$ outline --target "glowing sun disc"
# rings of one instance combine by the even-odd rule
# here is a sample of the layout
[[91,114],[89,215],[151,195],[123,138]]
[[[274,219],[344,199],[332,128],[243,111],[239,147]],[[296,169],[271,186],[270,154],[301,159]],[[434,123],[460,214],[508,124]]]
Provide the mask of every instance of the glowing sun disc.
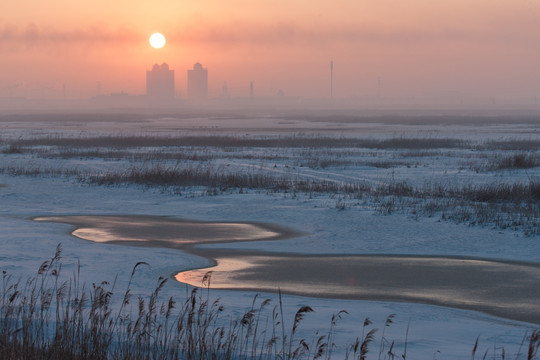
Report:
[[165,45],[166,41],[165,37],[163,34],[159,33],[155,33],[150,36],[149,41],[151,46],[156,49],[161,48]]

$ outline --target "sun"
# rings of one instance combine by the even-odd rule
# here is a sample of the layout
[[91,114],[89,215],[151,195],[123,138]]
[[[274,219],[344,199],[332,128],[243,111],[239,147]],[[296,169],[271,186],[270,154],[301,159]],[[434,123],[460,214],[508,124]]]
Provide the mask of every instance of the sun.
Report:
[[154,33],[150,36],[149,41],[150,45],[154,48],[158,49],[163,47],[165,45],[166,41],[166,39],[164,35],[160,33]]

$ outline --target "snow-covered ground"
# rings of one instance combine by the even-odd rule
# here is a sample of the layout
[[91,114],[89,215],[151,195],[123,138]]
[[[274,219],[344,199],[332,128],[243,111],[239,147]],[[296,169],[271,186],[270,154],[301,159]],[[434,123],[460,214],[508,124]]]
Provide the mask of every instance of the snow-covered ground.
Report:
[[[524,261],[540,263],[540,237],[527,237],[516,231],[471,226],[442,221],[437,216],[413,218],[405,214],[379,215],[367,206],[351,206],[341,211],[336,205],[337,199],[329,195],[308,195],[254,191],[245,193],[227,192],[212,196],[201,196],[201,191],[183,192],[181,196],[159,189],[145,189],[135,186],[108,187],[82,184],[71,178],[42,176],[30,177],[0,174],[0,268],[16,276],[35,273],[42,261],[52,257],[57,243],[63,245],[63,273],[72,273],[80,260],[82,279],[88,284],[117,279],[117,289],[124,290],[134,265],[141,260],[149,263],[151,267],[141,267],[136,273],[131,287],[136,294],[150,294],[160,276],[171,277],[181,270],[207,266],[210,261],[170,249],[130,247],[89,242],[71,236],[72,227],[64,224],[32,221],[32,217],[68,215],[157,215],[204,221],[269,222],[299,230],[307,235],[281,241],[247,242],[205,246],[298,253],[339,254],[407,254],[463,256]],[[453,359],[470,357],[476,338],[480,336],[478,353],[501,354],[502,347],[510,359],[518,353],[525,335],[539,326],[494,317],[474,312],[419,304],[318,299],[284,295],[284,304],[290,325],[297,308],[309,304],[316,312],[308,315],[301,326],[306,335],[315,337],[316,332],[328,329],[331,316],[343,309],[350,312],[338,323],[336,341],[338,345],[350,344],[360,335],[362,323],[367,316],[382,333],[386,316],[395,313],[394,323],[385,330],[385,336],[403,348],[407,326],[407,357],[411,359]],[[420,184],[426,181],[490,182],[502,174],[491,172],[480,173],[459,164],[462,156],[457,150],[452,157],[437,155],[415,159],[416,166],[403,165],[390,168],[356,167],[322,169],[303,167],[294,170],[304,175],[339,181],[351,177],[375,182],[390,176]],[[438,137],[466,137],[471,139],[538,138],[538,124],[511,125],[401,126],[382,124],[342,124],[344,132],[383,137],[437,133]],[[83,129],[100,134],[119,134],[126,130],[120,124],[95,125],[75,124],[74,128],[57,123],[52,124],[33,122],[3,123],[1,138],[55,134],[74,136]],[[238,133],[243,124],[254,124],[244,119],[240,121],[210,120],[200,129],[200,118],[179,124],[179,120],[160,118],[154,122],[136,122],[126,125],[127,132],[140,135],[164,133],[168,127],[180,132],[229,127],[223,131],[231,134]],[[65,168],[75,166],[96,169],[129,168],[128,161],[107,161],[100,159],[49,159],[27,154],[0,154],[0,164]],[[250,132],[271,133],[281,124],[280,132],[304,130],[312,133],[325,132],[326,123],[302,121],[285,122],[281,119],[266,119],[265,125]],[[215,290],[212,295],[220,298],[228,311],[239,315],[250,306],[255,293]],[[216,166],[232,166],[236,169],[259,167],[292,172],[287,162],[263,162],[258,160],[216,159]],[[518,182],[539,175],[537,167],[531,170],[502,173],[507,181]],[[170,280],[165,287],[166,294],[181,298],[187,293],[185,285]],[[375,358],[379,348],[380,336],[370,349]],[[382,151],[377,156],[390,161],[392,155]],[[336,348],[335,353],[338,358],[344,354],[343,348]],[[262,294],[273,299],[277,303],[276,294]]]

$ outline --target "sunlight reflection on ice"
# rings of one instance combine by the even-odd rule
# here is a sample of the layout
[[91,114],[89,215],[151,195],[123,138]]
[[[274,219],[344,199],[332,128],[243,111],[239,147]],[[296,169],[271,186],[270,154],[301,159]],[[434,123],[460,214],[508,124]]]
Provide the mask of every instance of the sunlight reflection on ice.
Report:
[[504,317],[530,322],[540,323],[540,310],[537,305],[537,300],[540,296],[540,267],[534,264],[493,261],[478,259],[402,256],[299,256],[283,254],[255,255],[242,254],[237,257],[230,252],[216,252],[210,255],[218,262],[215,267],[181,272],[175,276],[176,280],[197,287],[205,287],[201,280],[208,271],[212,271],[211,289],[239,289],[274,292],[279,288],[284,293],[318,297],[416,302],[477,310]]
[[68,216],[64,217],[41,217],[34,220],[66,223],[77,226],[72,235],[96,242],[111,242],[187,249],[194,254],[215,260],[217,266],[187,271],[175,275],[176,280],[198,287],[205,286],[201,282],[207,272],[212,270],[211,287],[218,289],[240,289],[271,292],[280,289],[285,293],[317,297],[419,302],[483,311],[495,315],[524,321],[540,323],[540,309],[537,305],[537,300],[540,296],[540,266],[536,264],[478,259],[422,256],[362,255],[299,255],[271,253],[263,255],[259,252],[201,249],[193,245],[208,243],[280,239],[295,234],[274,225],[243,223],[198,222],[161,217],[142,216]]
[[128,241],[142,242],[157,241],[163,241],[176,244],[188,244],[245,241],[252,241],[277,238],[284,235],[263,225],[246,223],[200,222],[159,217],[137,216],[65,216],[63,217],[38,217],[33,220],[66,223],[79,227],[71,233],[81,239],[97,242]]

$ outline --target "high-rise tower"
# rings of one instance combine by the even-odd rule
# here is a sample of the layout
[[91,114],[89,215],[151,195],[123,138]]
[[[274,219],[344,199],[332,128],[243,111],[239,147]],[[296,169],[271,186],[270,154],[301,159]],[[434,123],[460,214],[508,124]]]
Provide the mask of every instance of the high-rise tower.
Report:
[[170,70],[168,64],[164,63],[161,65],[155,64],[151,71],[147,71],[146,76],[146,87],[147,95],[152,98],[159,99],[173,99],[175,94],[174,79],[174,70]]
[[198,100],[202,99],[206,99],[208,95],[208,70],[202,66],[198,61],[193,67],[193,69],[187,71],[188,81],[187,94],[189,99],[194,99]]

